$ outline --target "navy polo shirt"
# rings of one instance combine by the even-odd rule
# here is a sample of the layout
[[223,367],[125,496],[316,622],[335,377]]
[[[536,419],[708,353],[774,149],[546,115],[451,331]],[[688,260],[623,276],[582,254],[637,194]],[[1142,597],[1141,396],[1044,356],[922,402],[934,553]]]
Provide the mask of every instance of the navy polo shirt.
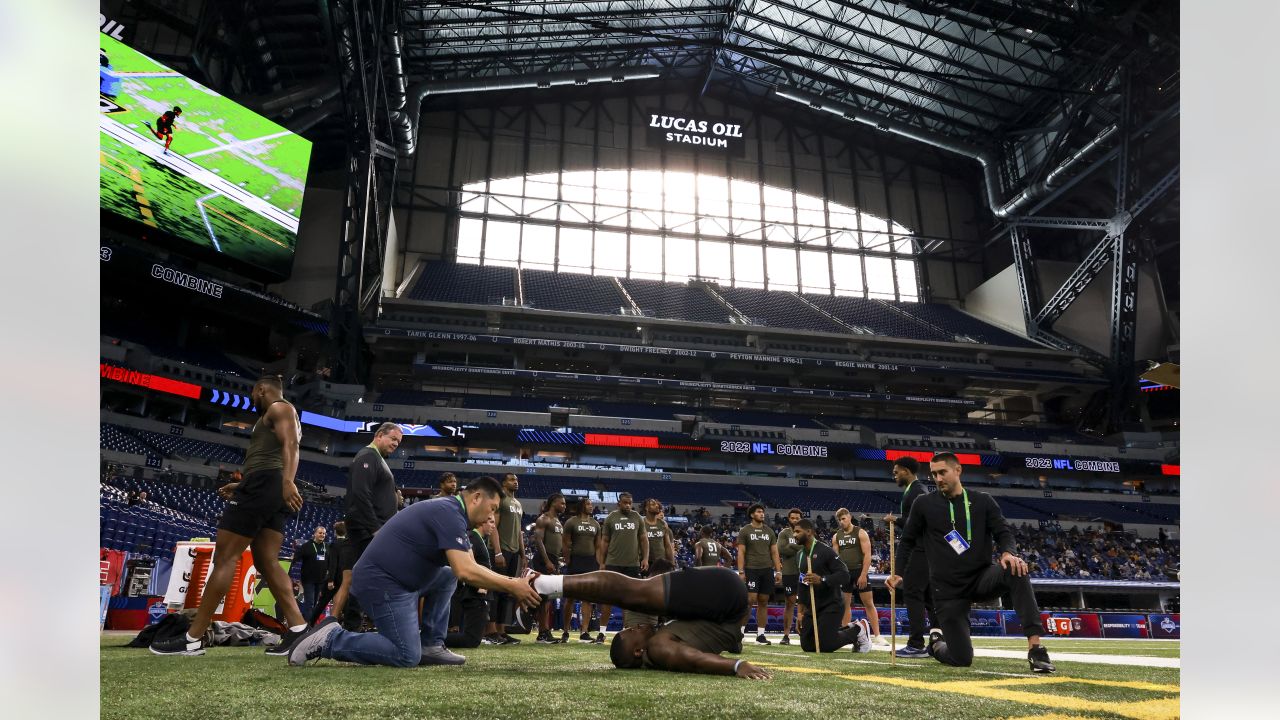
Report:
[[461,499],[453,495],[416,503],[397,513],[380,528],[354,567],[353,582],[365,587],[379,587],[414,592],[424,588],[440,569],[448,565],[445,550],[470,551],[468,521]]

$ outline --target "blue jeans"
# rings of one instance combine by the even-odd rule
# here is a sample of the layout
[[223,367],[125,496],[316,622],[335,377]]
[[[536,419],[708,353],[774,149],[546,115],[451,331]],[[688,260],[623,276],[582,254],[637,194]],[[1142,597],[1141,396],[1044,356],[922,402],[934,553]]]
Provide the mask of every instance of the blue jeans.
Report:
[[303,583],[303,602],[299,603],[299,609],[305,619],[310,617],[315,608],[317,602],[323,594],[325,587],[325,582],[317,583]]
[[[334,634],[321,656],[342,661],[400,667],[414,667],[420,662],[423,648],[444,644],[452,594],[457,582],[448,566],[436,569],[423,587],[415,591],[408,591],[394,583],[371,581],[361,574],[353,577],[351,593],[359,597],[361,607],[373,621],[378,631],[362,634],[339,629]],[[418,602],[420,597],[424,599],[423,622],[419,623]]]

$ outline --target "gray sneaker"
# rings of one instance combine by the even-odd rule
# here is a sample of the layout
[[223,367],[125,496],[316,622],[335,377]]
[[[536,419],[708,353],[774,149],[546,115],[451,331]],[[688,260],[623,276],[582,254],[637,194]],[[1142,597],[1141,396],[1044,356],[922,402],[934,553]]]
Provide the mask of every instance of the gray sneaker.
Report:
[[327,647],[336,633],[342,630],[341,626],[337,618],[330,617],[308,631],[295,642],[288,655],[288,665],[297,667],[303,666],[309,661],[319,659],[322,655],[323,650]]
[[422,648],[422,656],[419,662],[419,666],[432,665],[461,665],[465,663],[466,657],[454,653],[441,644],[437,646],[425,647]]
[[872,645],[869,626],[866,620],[858,620],[855,624],[860,629],[856,639],[853,651],[856,653],[866,653],[870,652]]

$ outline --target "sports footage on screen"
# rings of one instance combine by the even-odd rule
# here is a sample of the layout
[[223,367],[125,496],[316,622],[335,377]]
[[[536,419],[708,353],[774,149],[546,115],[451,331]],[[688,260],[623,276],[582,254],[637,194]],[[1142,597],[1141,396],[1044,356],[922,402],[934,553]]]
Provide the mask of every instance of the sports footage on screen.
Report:
[[103,209],[229,258],[234,265],[247,264],[281,278],[289,273],[296,244],[304,188],[312,144],[305,139],[100,32],[100,204]]

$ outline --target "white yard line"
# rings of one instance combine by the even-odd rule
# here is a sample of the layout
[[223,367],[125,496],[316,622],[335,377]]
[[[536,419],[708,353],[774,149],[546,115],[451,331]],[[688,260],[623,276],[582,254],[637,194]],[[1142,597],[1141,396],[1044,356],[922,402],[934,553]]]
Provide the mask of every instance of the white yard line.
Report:
[[289,131],[283,131],[275,134],[244,140],[239,140],[235,142],[224,144],[219,144],[207,149],[186,154],[186,157],[190,158],[197,157],[209,154],[243,147],[254,143],[258,143],[293,134]]

